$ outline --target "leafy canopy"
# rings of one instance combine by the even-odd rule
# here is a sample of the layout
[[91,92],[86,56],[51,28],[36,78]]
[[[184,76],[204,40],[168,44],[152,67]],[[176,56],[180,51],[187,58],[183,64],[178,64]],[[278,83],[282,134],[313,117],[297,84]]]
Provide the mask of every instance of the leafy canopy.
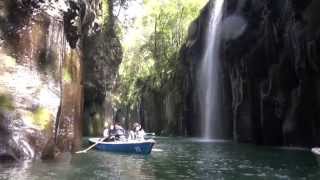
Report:
[[201,9],[209,0],[142,0],[136,10],[130,9],[130,4],[127,10],[136,12],[136,16],[131,18],[131,23],[128,27],[128,22],[121,22],[123,26],[122,33],[122,43],[124,51],[124,58],[119,70],[119,83],[118,94],[114,99],[121,105],[128,105],[132,108],[136,106],[143,93],[147,91],[153,91],[160,92],[164,85],[174,77],[177,70],[178,60],[178,53],[185,39],[189,24],[198,16]]

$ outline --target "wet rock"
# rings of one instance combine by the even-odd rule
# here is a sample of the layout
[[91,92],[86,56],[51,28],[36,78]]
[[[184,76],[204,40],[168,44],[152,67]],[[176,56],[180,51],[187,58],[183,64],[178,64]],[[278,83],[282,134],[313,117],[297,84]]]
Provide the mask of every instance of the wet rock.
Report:
[[[319,53],[320,15],[316,11],[320,4],[316,1],[306,1],[300,2],[293,0],[277,1],[227,0],[225,3],[224,16],[222,24],[223,34],[221,58],[222,64],[220,84],[222,88],[221,106],[224,113],[223,121],[232,125],[226,125],[225,130],[230,132],[236,141],[273,145],[312,146],[319,145],[320,127],[319,121],[320,115],[318,111],[320,107],[319,90]],[[185,121],[188,134],[198,134],[197,120],[199,116],[196,87],[198,66],[206,36],[204,37],[208,20],[208,5],[196,21],[199,25],[198,32],[193,34],[198,34],[197,38],[192,37],[182,50],[181,58],[186,72],[184,81],[188,82],[184,97],[186,104],[185,117],[190,117]]]
[[17,157],[17,155],[10,149],[8,145],[4,145],[4,144],[5,143],[1,142],[0,147],[0,161],[3,162],[15,162],[19,161],[19,157]]
[[98,21],[90,21],[96,17],[101,17],[101,7],[100,1],[92,1],[89,7],[87,1],[86,3],[89,8],[87,12],[83,14],[83,21],[91,23],[84,23],[83,29],[85,32],[83,37],[84,61],[84,90],[85,94],[84,105],[84,133],[87,135],[100,135],[103,131],[105,121],[112,122],[114,112],[111,97],[112,90],[114,89],[117,76],[118,69],[122,59],[122,48],[119,39],[116,34],[113,20],[112,16],[114,15],[109,13],[107,22],[102,23]]
[[83,21],[81,13],[89,11],[87,1],[59,0],[55,1],[47,0],[29,0],[25,1],[15,0],[5,0],[0,2],[0,134],[6,134],[0,137],[1,155],[4,158],[17,160],[44,158],[53,158],[63,152],[77,151],[81,142],[81,122],[83,107],[82,66],[82,46],[83,26],[91,31],[91,27],[86,26],[96,19]]

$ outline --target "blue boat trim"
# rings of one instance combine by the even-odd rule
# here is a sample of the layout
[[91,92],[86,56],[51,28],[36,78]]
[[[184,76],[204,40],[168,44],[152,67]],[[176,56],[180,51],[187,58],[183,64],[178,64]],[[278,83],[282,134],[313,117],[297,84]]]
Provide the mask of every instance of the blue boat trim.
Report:
[[[134,140],[122,141],[102,142],[95,146],[96,150],[115,152],[129,153],[142,154],[150,154],[152,150],[153,145],[155,144],[155,141],[151,139],[147,140],[144,140],[140,141]],[[90,138],[89,141],[91,143],[95,143],[101,139],[99,138]]]

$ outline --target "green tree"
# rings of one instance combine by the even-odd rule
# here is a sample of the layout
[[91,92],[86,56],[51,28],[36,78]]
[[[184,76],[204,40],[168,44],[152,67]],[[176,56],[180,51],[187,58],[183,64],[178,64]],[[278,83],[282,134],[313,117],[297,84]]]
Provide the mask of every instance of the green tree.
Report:
[[124,58],[119,71],[119,81],[118,96],[114,96],[118,104],[128,106],[132,109],[138,104],[143,93],[147,91],[161,92],[164,85],[169,81],[173,79],[177,70],[178,60],[178,53],[185,39],[189,25],[198,15],[201,9],[208,0],[144,0],[141,7],[138,11],[143,11],[142,15],[135,18],[134,22],[127,32],[128,34],[123,37],[122,43],[124,51]]

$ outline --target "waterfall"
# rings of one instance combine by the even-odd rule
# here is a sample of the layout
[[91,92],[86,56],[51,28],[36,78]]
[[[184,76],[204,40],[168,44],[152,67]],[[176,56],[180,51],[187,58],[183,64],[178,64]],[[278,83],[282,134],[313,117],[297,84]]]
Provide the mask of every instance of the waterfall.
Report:
[[201,62],[199,74],[199,100],[200,104],[201,132],[201,136],[206,139],[219,138],[218,135],[219,127],[219,123],[221,116],[219,111],[218,90],[218,79],[220,65],[219,60],[220,38],[220,30],[219,26],[221,22],[222,18],[224,0],[214,0],[214,8],[210,8],[209,19],[210,19],[206,36],[206,41],[204,54]]

